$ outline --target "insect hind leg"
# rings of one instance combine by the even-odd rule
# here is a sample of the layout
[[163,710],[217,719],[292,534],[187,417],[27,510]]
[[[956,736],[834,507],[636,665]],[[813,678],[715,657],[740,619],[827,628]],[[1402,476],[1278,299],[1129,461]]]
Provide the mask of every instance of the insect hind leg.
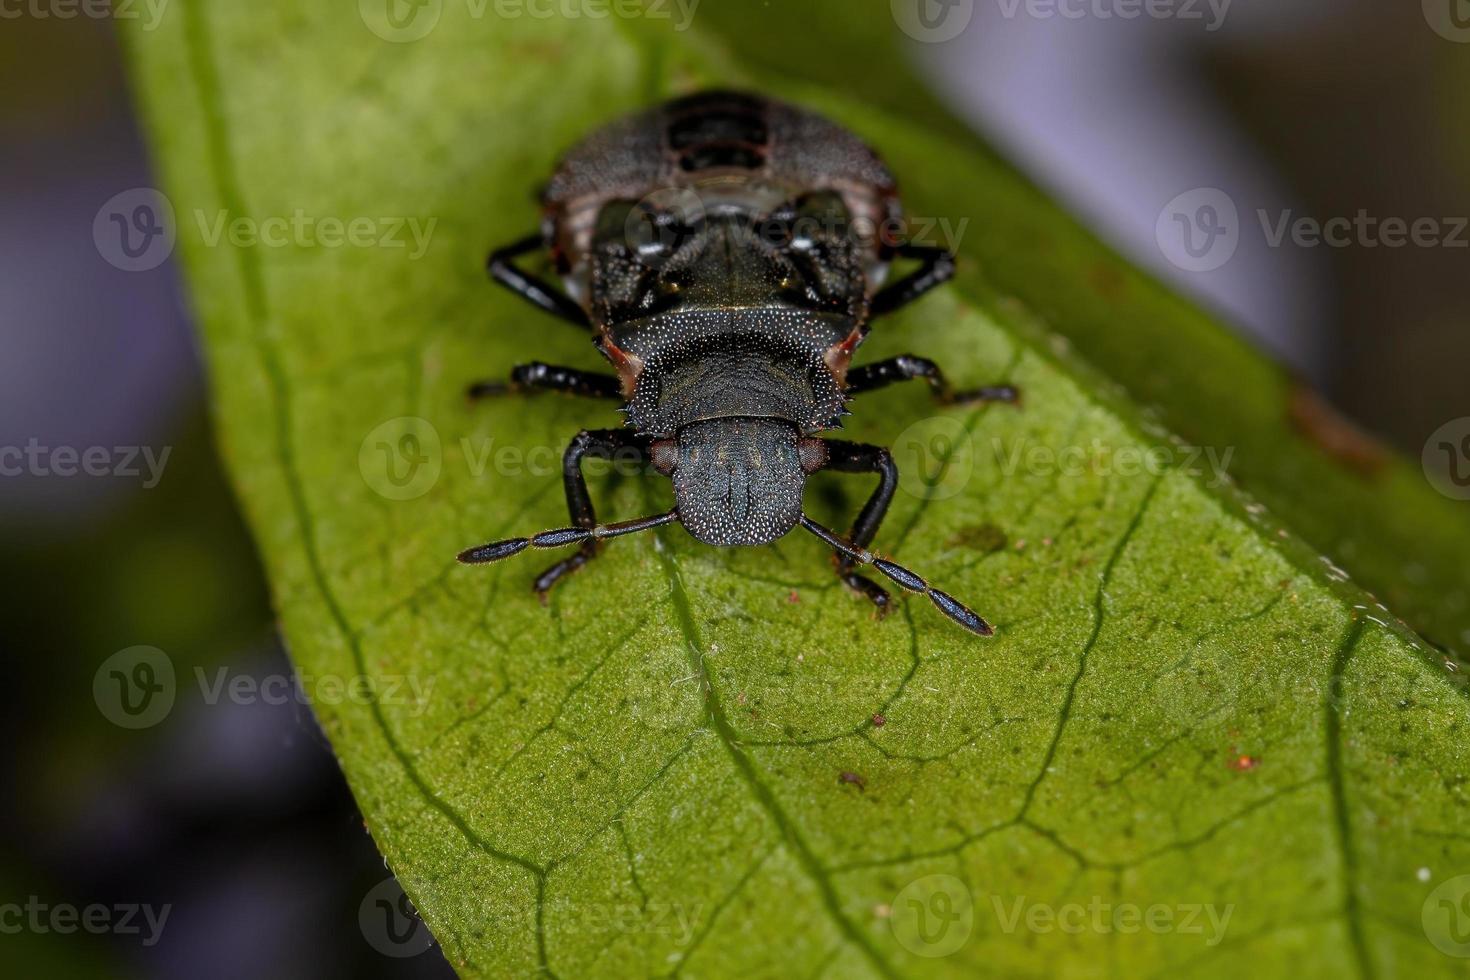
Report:
[[467,390],[467,397],[472,401],[488,397],[542,390],[555,391],[584,397],[623,400],[622,388],[619,379],[611,375],[536,362],[514,366],[507,382],[488,380],[473,383]]
[[960,391],[953,390],[939,366],[932,360],[910,354],[904,354],[852,369],[847,374],[847,395],[852,396],[877,390],[902,381],[923,380],[929,387],[936,400],[942,404],[975,404],[985,402],[1018,403],[1021,395],[1013,385],[995,385]]

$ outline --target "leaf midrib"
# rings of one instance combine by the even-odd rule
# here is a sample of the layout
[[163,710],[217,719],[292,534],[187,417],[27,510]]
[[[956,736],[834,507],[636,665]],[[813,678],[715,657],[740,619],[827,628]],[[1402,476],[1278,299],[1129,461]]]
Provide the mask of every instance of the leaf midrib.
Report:
[[739,739],[725,712],[722,700],[707,670],[702,639],[672,550],[664,538],[665,528],[656,532],[655,550],[667,579],[676,622],[681,630],[692,668],[698,678],[713,727],[733,765],[757,801],[772,820],[805,873],[818,890],[825,910],[838,928],[881,976],[897,978],[898,974],[874,946],[869,936],[860,930],[843,912],[834,887],[808,844],[756,770],[753,762],[741,747]]

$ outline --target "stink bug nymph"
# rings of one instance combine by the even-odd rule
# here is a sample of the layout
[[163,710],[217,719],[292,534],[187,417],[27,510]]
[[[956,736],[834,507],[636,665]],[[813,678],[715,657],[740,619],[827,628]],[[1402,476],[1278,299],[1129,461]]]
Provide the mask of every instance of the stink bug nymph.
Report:
[[[905,590],[924,593],[949,618],[980,636],[993,632],[983,618],[915,573],[868,550],[899,483],[894,461],[886,448],[815,436],[839,426],[848,398],[900,381],[922,379],[941,402],[1016,401],[1009,385],[953,392],[935,363],[909,354],[858,367],[849,364],[874,320],[911,302],[952,277],[955,258],[945,249],[861,231],[903,227],[894,179],[879,158],[853,134],[811,112],[751,95],[714,91],[675,100],[598,129],[565,156],[542,194],[542,230],[490,254],[489,275],[532,304],[589,334],[616,374],[595,373],[536,362],[514,366],[508,381],[473,384],[471,398],[547,389],[623,402],[626,428],[580,431],[564,453],[563,474],[572,527],[486,544],[460,553],[462,563],[494,562],[527,549],[581,545],[576,553],[547,569],[533,583],[542,600],[557,581],[588,562],[606,539],[678,522],[696,539],[715,546],[767,544],[800,525],[830,546],[841,581],[886,612],[890,595],[855,569],[868,564]],[[583,458],[634,455],[671,480],[677,506],[665,514],[599,525],[581,470]],[[844,538],[802,513],[806,476],[821,470],[877,474],[880,483]],[[519,267],[517,258],[548,251],[563,289]],[[884,284],[894,259],[916,262],[913,272]]]

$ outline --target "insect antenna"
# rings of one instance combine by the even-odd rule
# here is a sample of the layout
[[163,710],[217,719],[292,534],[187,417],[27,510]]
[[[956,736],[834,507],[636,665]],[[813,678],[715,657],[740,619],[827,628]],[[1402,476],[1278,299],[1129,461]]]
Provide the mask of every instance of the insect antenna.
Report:
[[465,564],[480,564],[498,561],[519,553],[529,547],[552,548],[615,537],[655,528],[678,520],[677,509],[664,513],[622,522],[595,526],[589,528],[575,527],[547,530],[529,537],[512,538],[471,548],[459,553],[456,560]]
[[992,636],[994,630],[982,617],[948,594],[933,588],[920,576],[908,569],[859,547],[803,514],[800,519],[802,526],[843,556],[863,565],[871,565],[902,588],[927,595],[941,612],[966,629],[980,636]]

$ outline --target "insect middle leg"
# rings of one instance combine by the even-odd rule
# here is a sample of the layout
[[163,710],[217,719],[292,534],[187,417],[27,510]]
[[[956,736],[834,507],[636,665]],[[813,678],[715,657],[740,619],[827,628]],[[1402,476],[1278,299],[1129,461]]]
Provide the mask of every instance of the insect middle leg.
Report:
[[[565,493],[571,520],[578,527],[591,528],[597,525],[596,515],[581,468],[582,461],[588,457],[607,459],[646,461],[648,456],[648,443],[646,439],[627,429],[583,430],[571,441],[563,456],[563,473]],[[542,603],[546,604],[548,592],[560,579],[582,567],[598,553],[602,542],[590,540],[581,545],[577,552],[549,567],[534,580],[533,589]]]
[[514,260],[523,255],[543,249],[545,243],[540,233],[534,233],[490,253],[487,262],[487,270],[493,279],[536,307],[582,329],[591,330],[591,322],[582,307],[564,293],[537,276],[524,272],[514,264]]
[[507,382],[486,380],[473,383],[466,393],[471,400],[487,397],[538,390],[552,390],[585,397],[622,400],[623,396],[620,380],[611,375],[536,362],[514,366]]
[[876,390],[901,381],[921,379],[926,382],[937,400],[944,404],[964,404],[982,402],[1016,403],[1019,398],[1018,389],[1010,385],[985,386],[969,390],[959,391],[953,390],[937,364],[929,359],[906,354],[868,365],[851,369],[847,376],[847,394],[854,395]]
[[[840,440],[823,440],[828,456],[823,469],[849,473],[878,473],[879,484],[860,511],[847,539],[858,548],[866,548],[874,538],[894,496],[898,483],[898,470],[889,450],[877,446]],[[871,580],[856,573],[854,561],[836,553],[833,558],[839,577],[847,586],[874,603],[881,615],[887,612],[890,602],[888,592]]]

